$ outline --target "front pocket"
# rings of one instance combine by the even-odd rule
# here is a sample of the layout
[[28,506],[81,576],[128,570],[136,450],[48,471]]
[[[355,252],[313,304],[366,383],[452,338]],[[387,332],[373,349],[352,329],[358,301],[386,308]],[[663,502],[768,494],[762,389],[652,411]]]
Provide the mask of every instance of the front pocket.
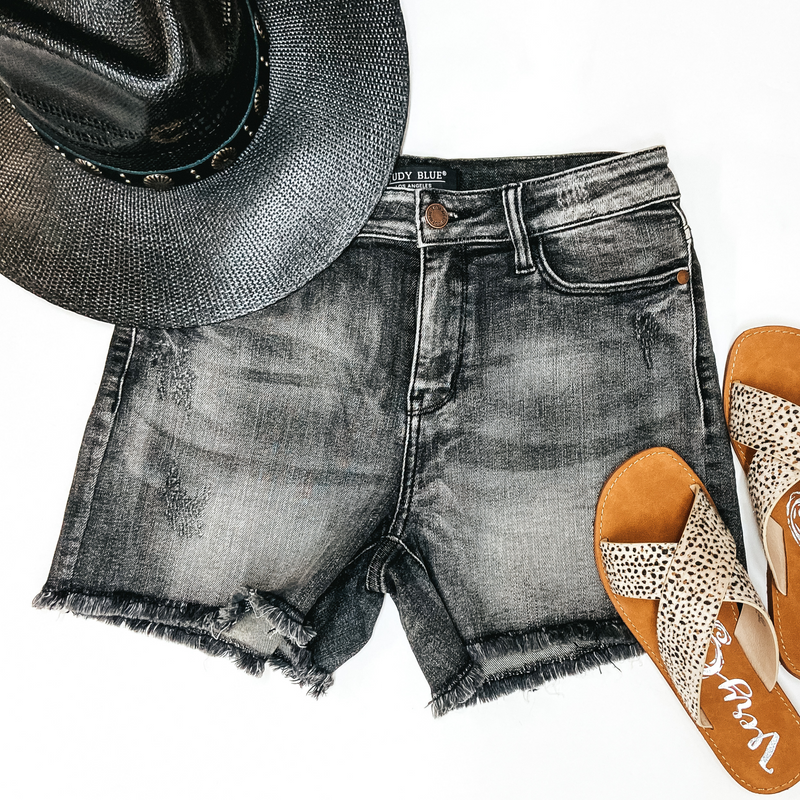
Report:
[[688,269],[690,261],[689,239],[684,219],[676,204],[671,201],[662,202],[637,208],[612,217],[591,221],[566,229],[547,232],[532,239],[534,257],[543,278],[555,289],[569,293],[607,293],[674,283],[679,272]]

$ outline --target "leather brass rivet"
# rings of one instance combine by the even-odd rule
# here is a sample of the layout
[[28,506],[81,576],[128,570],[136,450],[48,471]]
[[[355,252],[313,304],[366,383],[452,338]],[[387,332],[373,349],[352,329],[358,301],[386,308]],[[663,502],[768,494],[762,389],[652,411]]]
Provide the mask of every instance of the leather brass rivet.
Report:
[[684,285],[688,283],[690,275],[689,276],[689,271],[684,269],[678,272],[676,277],[677,281],[680,285]]
[[429,225],[435,229],[439,229],[443,228],[447,225],[449,218],[448,212],[444,206],[438,203],[433,203],[428,206],[425,213],[426,219]]
[[169,175],[161,174],[152,174],[146,176],[143,180],[143,184],[149,188],[160,189],[167,189],[173,185],[173,180]]
[[263,85],[259,85],[256,90],[254,97],[254,110],[259,116],[263,116],[267,109],[267,100],[265,87]]
[[102,175],[102,171],[94,164],[86,160],[78,158],[74,163],[79,166],[86,171],[92,174],[98,175]]
[[236,159],[238,154],[235,148],[231,147],[225,147],[216,153],[211,160],[211,165],[214,170],[221,171],[229,167]]

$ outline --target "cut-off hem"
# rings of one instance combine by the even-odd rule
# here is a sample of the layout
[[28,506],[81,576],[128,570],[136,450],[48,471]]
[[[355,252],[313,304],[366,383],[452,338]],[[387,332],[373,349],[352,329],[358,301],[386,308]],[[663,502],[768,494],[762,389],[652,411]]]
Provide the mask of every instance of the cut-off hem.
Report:
[[[271,604],[266,594],[250,590],[235,595],[230,604],[222,608],[139,596],[127,592],[95,593],[79,590],[52,590],[45,588],[32,601],[33,608],[64,611],[143,633],[172,642],[183,644],[212,656],[228,658],[239,668],[256,677],[261,676],[268,665],[283,673],[293,682],[307,689],[309,696],[318,697],[325,693],[334,680],[330,674],[317,666],[311,653],[294,639],[310,640],[315,633],[289,618],[291,612]],[[259,653],[223,635],[248,610],[258,617],[265,617],[282,639],[275,650],[269,654]]]
[[602,646],[595,650],[584,652],[573,658],[538,664],[529,671],[521,671],[517,674],[504,674],[488,678],[479,689],[464,705],[474,705],[480,702],[488,702],[517,691],[534,690],[551,681],[579,674],[643,654],[641,648],[636,642],[630,643]]
[[[473,661],[445,690],[435,695],[430,705],[436,718],[452,710],[494,700],[517,691],[534,690],[551,681],[578,674],[623,660],[641,655],[643,651],[624,624],[618,621],[608,620],[595,622],[583,621],[519,633],[502,634],[470,642],[467,646]],[[536,660],[528,665],[491,674],[487,667],[489,661],[514,656],[524,661],[526,655]],[[573,655],[545,660],[541,660],[541,650],[561,644],[577,644],[579,648]]]

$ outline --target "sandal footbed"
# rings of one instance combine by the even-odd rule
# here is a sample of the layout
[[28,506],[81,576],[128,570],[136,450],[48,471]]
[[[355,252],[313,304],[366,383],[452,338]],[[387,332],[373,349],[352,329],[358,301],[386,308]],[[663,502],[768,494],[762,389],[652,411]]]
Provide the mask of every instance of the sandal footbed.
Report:
[[[769,692],[758,676],[734,636],[722,649],[724,662],[719,674],[704,679],[699,702],[712,727],[698,729],[725,768],[737,782],[751,791],[765,794],[785,790],[800,780],[800,718],[778,685]],[[674,687],[659,654],[656,627],[658,601],[621,597],[614,594],[605,575],[599,544],[605,539],[615,542],[678,542],[694,501],[693,484],[703,485],[700,479],[678,455],[666,448],[655,448],[639,454],[621,466],[607,481],[600,496],[595,523],[595,555],[601,579],[614,606],[674,691]],[[751,705],[739,720],[732,716],[743,699],[724,701],[730,692],[719,688],[721,678],[744,680],[752,691]],[[741,723],[749,720],[748,714],[755,718],[758,729],[765,734],[778,732],[780,740],[767,766],[773,773],[768,773],[759,764],[770,740],[766,740],[751,751],[748,744],[758,731],[743,728]],[[735,603],[723,603],[718,619],[732,636],[738,618],[738,609]],[[707,662],[714,650],[713,643],[709,648]]]

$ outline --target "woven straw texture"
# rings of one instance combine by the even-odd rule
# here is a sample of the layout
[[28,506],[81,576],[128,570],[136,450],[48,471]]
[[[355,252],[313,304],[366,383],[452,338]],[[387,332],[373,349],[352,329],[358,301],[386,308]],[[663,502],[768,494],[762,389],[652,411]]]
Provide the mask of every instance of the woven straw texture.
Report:
[[229,170],[202,181],[163,192],[121,185],[89,174],[64,159],[30,130],[8,103],[0,102],[0,139],[4,153],[0,169],[0,273],[57,305],[106,321],[154,328],[207,324],[245,314],[279,300],[314,277],[340,254],[366,221],[387,182],[402,142],[408,99],[408,63],[402,15],[397,0],[326,0],[300,3],[283,0],[258,0],[256,5],[268,31],[270,68],[268,112],[250,145]]

